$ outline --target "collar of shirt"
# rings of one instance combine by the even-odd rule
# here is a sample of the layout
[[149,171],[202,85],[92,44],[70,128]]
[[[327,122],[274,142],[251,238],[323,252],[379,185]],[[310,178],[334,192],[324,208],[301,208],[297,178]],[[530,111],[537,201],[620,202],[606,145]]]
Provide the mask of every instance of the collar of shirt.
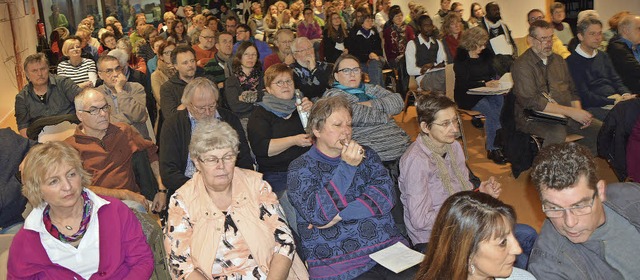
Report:
[[575,50],[577,54],[581,55],[582,57],[590,59],[590,58],[594,58],[597,54],[598,52],[597,48],[596,51],[595,49],[592,55],[587,54],[581,47],[581,43],[580,45],[579,43]]
[[426,48],[430,48],[431,45],[436,43],[435,40],[431,37],[430,36],[428,41],[424,39],[422,35],[420,34],[418,37],[420,44],[425,45],[428,47]]
[[356,34],[357,35],[355,36],[360,35],[368,39],[370,37],[374,34],[373,30],[370,30],[370,32],[368,36],[363,33],[362,30],[358,30]]

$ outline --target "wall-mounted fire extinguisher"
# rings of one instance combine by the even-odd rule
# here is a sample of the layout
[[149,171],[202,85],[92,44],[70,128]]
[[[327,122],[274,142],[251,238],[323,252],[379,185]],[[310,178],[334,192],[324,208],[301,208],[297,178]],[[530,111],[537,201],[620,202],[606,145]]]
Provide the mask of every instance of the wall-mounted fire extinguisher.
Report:
[[44,22],[40,19],[38,19],[36,24],[37,32],[38,37],[45,37],[45,27]]

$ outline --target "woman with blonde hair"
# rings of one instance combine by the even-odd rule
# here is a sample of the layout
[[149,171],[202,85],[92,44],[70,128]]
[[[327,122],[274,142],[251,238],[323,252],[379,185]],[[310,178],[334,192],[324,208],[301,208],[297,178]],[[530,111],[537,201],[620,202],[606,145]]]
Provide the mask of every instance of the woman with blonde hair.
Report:
[[482,279],[492,279],[535,280],[535,277],[525,270],[514,268],[513,264],[517,255],[523,252],[514,236],[515,212],[512,207],[489,195],[483,193],[470,191],[464,191],[454,194],[445,200],[437,216],[427,252],[415,279],[420,280],[445,279],[463,280]]
[[346,25],[341,16],[337,13],[332,13],[328,15],[324,30],[323,31],[323,38],[322,42],[324,51],[324,59],[326,62],[333,63],[344,53],[349,53],[345,46],[345,42],[348,35],[348,31]]
[[287,29],[296,30],[297,25],[297,21],[292,17],[292,11],[288,9],[284,9],[278,18],[278,22],[277,29],[281,29],[285,28]]
[[8,262],[8,279],[86,279],[98,277],[108,279],[150,279],[154,265],[154,258],[136,215],[124,203],[117,199],[99,196],[90,190],[91,174],[84,170],[79,152],[67,143],[54,141],[38,145],[32,148],[24,160],[22,173],[23,193],[34,207],[25,221],[24,227],[16,234],[11,245]]
[[442,28],[442,41],[444,45],[447,56],[447,62],[451,63],[455,60],[463,29],[462,19],[459,14],[455,13],[448,13],[444,18]]
[[81,57],[82,52],[81,45],[81,39],[73,35],[65,40],[62,47],[62,54],[70,59],[58,63],[57,72],[58,75],[68,77],[81,88],[86,88],[93,87],[97,80],[97,69],[94,61],[90,59]]

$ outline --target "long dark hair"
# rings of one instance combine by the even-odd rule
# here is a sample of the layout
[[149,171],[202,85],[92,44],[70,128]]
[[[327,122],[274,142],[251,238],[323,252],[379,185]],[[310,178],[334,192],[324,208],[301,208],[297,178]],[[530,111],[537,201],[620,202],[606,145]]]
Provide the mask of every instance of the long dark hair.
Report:
[[237,50],[234,56],[233,57],[232,67],[234,71],[238,71],[241,70],[241,62],[242,56],[249,47],[252,47],[256,49],[257,55],[257,59],[256,63],[253,68],[255,70],[260,70],[262,67],[259,59],[260,55],[257,48],[255,44],[254,44],[250,41],[244,41],[239,45]]
[[454,194],[445,200],[436,218],[431,235],[427,252],[416,276],[415,280],[440,279],[468,279],[470,258],[476,253],[480,242],[504,235],[513,230],[516,219],[515,211],[512,207],[484,193],[471,191],[463,191]]

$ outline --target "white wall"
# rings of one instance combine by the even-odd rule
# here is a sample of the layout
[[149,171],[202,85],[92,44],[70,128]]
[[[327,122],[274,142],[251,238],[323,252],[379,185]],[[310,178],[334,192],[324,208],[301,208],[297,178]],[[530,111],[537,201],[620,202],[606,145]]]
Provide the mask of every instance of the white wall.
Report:
[[[17,68],[22,68],[23,62],[27,56],[36,52],[37,39],[35,23],[38,17],[37,5],[35,8],[35,15],[29,11],[29,15],[25,15],[24,0],[8,0],[0,3],[0,44],[0,77],[0,123],[13,114],[16,93],[20,90],[16,75]],[[17,46],[20,61],[16,61],[16,54],[14,46]],[[12,24],[15,34],[16,42],[13,41],[12,30]],[[35,5],[36,1],[29,1]],[[26,79],[22,82],[26,84]]]
[[615,13],[626,10],[636,14],[640,14],[640,1],[636,0],[627,1],[615,0],[608,0],[606,1],[602,0],[600,1],[595,1],[594,5],[594,9],[599,13],[602,20],[605,26],[609,26],[607,22]]

